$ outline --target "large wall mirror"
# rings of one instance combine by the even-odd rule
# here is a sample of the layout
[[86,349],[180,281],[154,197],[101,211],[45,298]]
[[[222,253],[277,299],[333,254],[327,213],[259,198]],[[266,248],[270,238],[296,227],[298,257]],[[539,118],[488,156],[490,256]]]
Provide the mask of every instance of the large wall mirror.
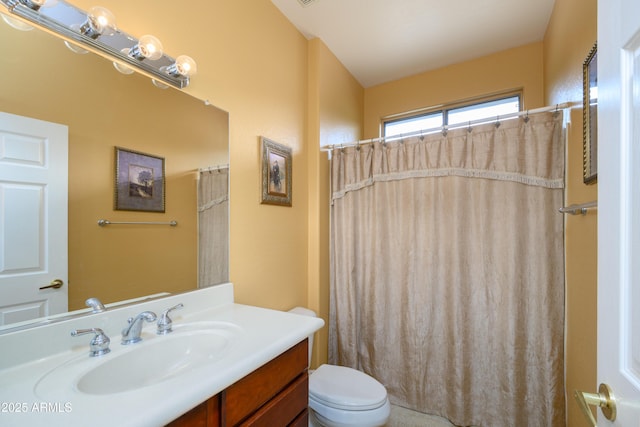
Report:
[[[57,37],[38,30],[18,31],[0,21],[0,66],[3,71],[0,93],[0,111],[68,126],[68,284],[68,310],[85,310],[85,299],[96,296],[105,304],[157,294],[188,291],[198,287],[198,187],[202,169],[214,173],[229,163],[228,136],[228,113],[175,89],[159,89],[147,78],[138,74],[124,75],[117,72],[110,62],[96,55],[72,53]],[[165,161],[165,212],[127,211],[114,209],[115,146],[160,157]],[[177,227],[155,225],[111,225],[103,228],[98,225],[100,218],[116,222],[154,222],[177,221]],[[228,252],[228,215],[214,231]],[[227,257],[211,258],[205,262],[229,263]],[[219,269],[228,275],[228,264]]]

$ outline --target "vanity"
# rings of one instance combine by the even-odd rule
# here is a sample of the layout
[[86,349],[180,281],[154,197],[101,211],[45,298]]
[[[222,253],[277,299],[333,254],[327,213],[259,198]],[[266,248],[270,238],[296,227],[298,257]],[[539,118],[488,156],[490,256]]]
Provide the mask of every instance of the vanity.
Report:
[[308,409],[307,339],[295,346],[200,405],[169,424],[170,427],[199,426],[217,427],[222,426],[281,426],[304,427],[308,426]]
[[[100,313],[68,318],[23,330],[7,331],[0,335],[0,425],[5,426],[224,426],[306,426],[308,395],[308,337],[325,324],[321,319],[234,303],[233,284],[226,284],[110,309]],[[172,332],[162,335],[157,334],[158,322],[141,319],[140,341],[129,345],[121,344],[122,331],[128,320],[148,311],[159,315],[179,303],[184,307],[170,311]],[[71,335],[71,331],[97,328],[110,339],[108,353],[91,357],[89,344],[99,332]],[[91,349],[105,348],[103,342]]]

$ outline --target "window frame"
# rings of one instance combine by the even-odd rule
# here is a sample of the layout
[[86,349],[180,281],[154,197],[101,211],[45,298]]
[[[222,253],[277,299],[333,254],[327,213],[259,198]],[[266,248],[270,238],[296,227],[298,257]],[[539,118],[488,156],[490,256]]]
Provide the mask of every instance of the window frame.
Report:
[[519,112],[524,111],[523,106],[523,94],[521,89],[512,91],[463,100],[451,103],[428,107],[383,117],[381,121],[381,137],[392,137],[401,135],[402,134],[388,135],[386,133],[387,125],[413,119],[417,119],[437,114],[442,114],[442,126],[448,126],[449,116],[450,111],[491,102],[513,98],[518,98]]

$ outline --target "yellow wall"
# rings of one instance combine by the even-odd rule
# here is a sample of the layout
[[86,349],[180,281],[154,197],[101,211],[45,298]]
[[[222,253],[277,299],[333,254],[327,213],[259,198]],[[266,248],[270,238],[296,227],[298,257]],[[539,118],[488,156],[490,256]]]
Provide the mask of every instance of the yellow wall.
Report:
[[[582,64],[597,38],[597,0],[556,0],[553,14],[544,39],[544,56],[545,98],[548,105],[568,101],[575,102],[576,106],[571,109],[571,121],[567,129],[567,158],[565,199],[567,204],[588,202],[597,199],[597,185],[583,185],[582,169]],[[593,391],[597,389],[597,345],[596,341],[597,315],[597,211],[592,210],[585,216],[566,216],[565,248],[566,266],[566,378],[568,427],[588,426],[573,397],[573,390]]]
[[[360,140],[362,133],[361,121],[363,114],[363,89],[319,38],[309,41],[308,131],[309,161],[308,165],[309,183],[309,255],[308,259],[309,271],[309,301],[308,306],[318,312],[326,321],[329,314],[329,163],[327,152],[319,152],[318,146]],[[328,326],[316,333],[316,344],[314,344],[314,362],[318,363],[327,362],[328,340]]]
[[372,87],[365,89],[365,113],[364,122],[365,138],[374,138],[379,136],[381,119],[390,115],[459,101],[480,96],[512,90],[523,90],[523,108],[531,109],[544,106],[543,87],[543,46],[538,42],[491,55]]

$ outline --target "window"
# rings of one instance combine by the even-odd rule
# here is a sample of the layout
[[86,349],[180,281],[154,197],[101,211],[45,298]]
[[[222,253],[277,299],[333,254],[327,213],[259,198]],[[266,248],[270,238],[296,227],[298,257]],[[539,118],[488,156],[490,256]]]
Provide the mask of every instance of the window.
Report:
[[457,105],[439,110],[420,114],[416,114],[398,119],[389,120],[384,122],[384,131],[383,135],[386,137],[420,131],[420,130],[435,129],[445,125],[450,126],[467,123],[471,121],[479,120],[485,118],[491,120],[498,116],[520,112],[520,94],[502,98],[462,105]]

